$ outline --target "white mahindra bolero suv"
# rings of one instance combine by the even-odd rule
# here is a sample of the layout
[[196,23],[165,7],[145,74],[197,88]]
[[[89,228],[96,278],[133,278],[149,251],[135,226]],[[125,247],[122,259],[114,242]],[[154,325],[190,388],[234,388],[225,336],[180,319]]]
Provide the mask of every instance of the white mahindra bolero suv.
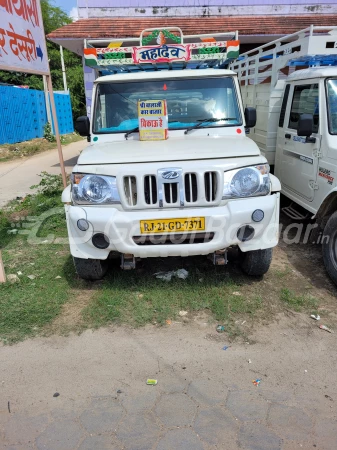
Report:
[[[251,276],[260,276],[267,272],[272,258],[272,248],[278,244],[280,183],[276,177],[269,173],[269,166],[256,145],[245,133],[256,124],[256,111],[252,108],[243,109],[239,86],[235,72],[223,69],[206,68],[195,70],[173,70],[116,74],[99,77],[94,83],[91,123],[86,115],[76,121],[77,132],[88,137],[90,144],[81,154],[71,176],[71,184],[63,192],[71,252],[78,275],[84,279],[97,280],[105,275],[109,257],[120,255],[122,269],[133,269],[138,258],[201,255],[209,255],[215,264],[225,264],[229,247],[238,247],[243,271]],[[166,100],[168,121],[168,139],[159,141],[142,141],[139,137],[137,101],[150,100]]]

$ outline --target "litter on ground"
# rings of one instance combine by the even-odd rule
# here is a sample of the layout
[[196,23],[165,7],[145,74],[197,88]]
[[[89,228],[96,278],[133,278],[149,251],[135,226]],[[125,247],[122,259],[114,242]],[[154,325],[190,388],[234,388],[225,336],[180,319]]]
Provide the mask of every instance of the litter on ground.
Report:
[[171,281],[172,277],[176,277],[182,279],[186,279],[188,276],[188,271],[184,269],[179,269],[175,271],[163,272],[159,272],[154,274],[154,277],[155,275],[157,279],[161,279],[165,281]]
[[333,331],[326,326],[324,325],[320,325],[319,328],[326,331],[330,333],[333,333]]
[[318,314],[317,316],[313,314],[309,317],[313,318],[313,319],[318,321],[319,319],[320,321],[320,317]]

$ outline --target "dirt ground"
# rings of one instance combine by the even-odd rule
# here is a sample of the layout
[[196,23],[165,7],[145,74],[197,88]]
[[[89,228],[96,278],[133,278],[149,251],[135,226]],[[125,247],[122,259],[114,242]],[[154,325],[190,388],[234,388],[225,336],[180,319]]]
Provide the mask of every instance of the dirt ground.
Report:
[[[0,410],[0,449],[60,449],[69,450],[80,448],[138,449],[165,448],[195,449],[185,443],[162,446],[153,443],[165,438],[167,431],[165,424],[177,417],[178,423],[172,423],[168,432],[190,432],[192,425],[204,449],[307,449],[334,450],[337,437],[336,335],[321,331],[313,321],[304,314],[278,315],[270,325],[256,327],[249,341],[238,343],[229,343],[225,334],[217,334],[205,315],[196,316],[190,323],[176,323],[160,329],[151,325],[137,330],[113,326],[95,331],[88,330],[79,336],[39,338],[2,348],[0,354],[1,405]],[[97,434],[97,439],[113,439],[114,445],[91,447],[59,444],[56,428],[58,423],[64,426],[64,419],[76,425],[88,414],[92,414],[85,442],[95,435],[94,424],[109,409],[91,411],[93,401],[96,406],[98,400],[117,402],[125,408],[124,419],[105,434]],[[124,431],[125,421],[139,420],[146,414],[158,428],[157,436],[144,430]],[[228,414],[235,419],[234,428],[223,423],[221,414]],[[184,408],[184,414],[192,414],[190,426],[179,414],[179,407]],[[203,427],[198,414],[213,414]],[[158,385],[154,387],[145,385],[148,377],[158,379]],[[145,410],[135,420],[133,413],[139,405]],[[18,439],[19,446],[9,446],[10,439]],[[257,388],[251,382],[257,378],[262,381]],[[20,427],[26,427],[24,436],[18,431]],[[30,441],[24,441],[28,428]],[[56,398],[52,397],[56,391],[61,395]],[[51,445],[46,447],[41,444],[48,441]]]

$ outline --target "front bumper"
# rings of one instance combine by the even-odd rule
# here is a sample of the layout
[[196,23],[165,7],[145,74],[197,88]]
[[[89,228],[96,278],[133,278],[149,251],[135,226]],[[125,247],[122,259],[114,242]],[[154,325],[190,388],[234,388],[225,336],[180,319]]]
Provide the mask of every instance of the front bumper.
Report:
[[[279,192],[268,196],[235,200],[230,201],[224,206],[205,208],[123,211],[110,206],[77,206],[65,205],[71,253],[75,257],[87,259],[107,259],[111,251],[132,255],[143,258],[154,257],[205,255],[232,246],[238,245],[243,252],[269,248],[276,246],[278,242],[279,226]],[[133,238],[141,235],[140,226],[140,220],[149,220],[179,218],[186,217],[205,217],[206,233],[212,233],[213,237],[209,242],[184,244],[137,245]],[[245,225],[250,225],[255,231],[254,237],[249,241],[241,242],[237,236],[238,229]],[[92,236],[97,233],[103,233],[110,241],[109,247],[105,249],[97,249],[92,242]],[[252,220],[252,213],[257,209],[264,211],[264,217],[262,221],[257,223]],[[77,226],[78,219],[86,219],[89,224],[89,229],[85,232],[80,230]]]

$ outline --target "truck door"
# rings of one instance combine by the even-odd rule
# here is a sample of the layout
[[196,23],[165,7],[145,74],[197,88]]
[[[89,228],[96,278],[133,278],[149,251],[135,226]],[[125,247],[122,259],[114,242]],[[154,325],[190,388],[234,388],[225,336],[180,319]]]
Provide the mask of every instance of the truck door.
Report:
[[[321,138],[319,132],[319,82],[311,79],[309,84],[302,81],[297,82],[290,86],[289,97],[289,102],[284,119],[284,124],[283,129],[279,129],[278,144],[282,147],[283,140],[282,156],[278,160],[281,164],[281,175],[282,189],[284,192],[295,193],[311,202],[314,197],[315,190],[317,187],[316,182],[317,178],[318,160]],[[314,124],[312,137],[317,138],[315,143],[307,143],[305,137],[297,136],[297,129],[300,115],[306,113],[313,114]]]

